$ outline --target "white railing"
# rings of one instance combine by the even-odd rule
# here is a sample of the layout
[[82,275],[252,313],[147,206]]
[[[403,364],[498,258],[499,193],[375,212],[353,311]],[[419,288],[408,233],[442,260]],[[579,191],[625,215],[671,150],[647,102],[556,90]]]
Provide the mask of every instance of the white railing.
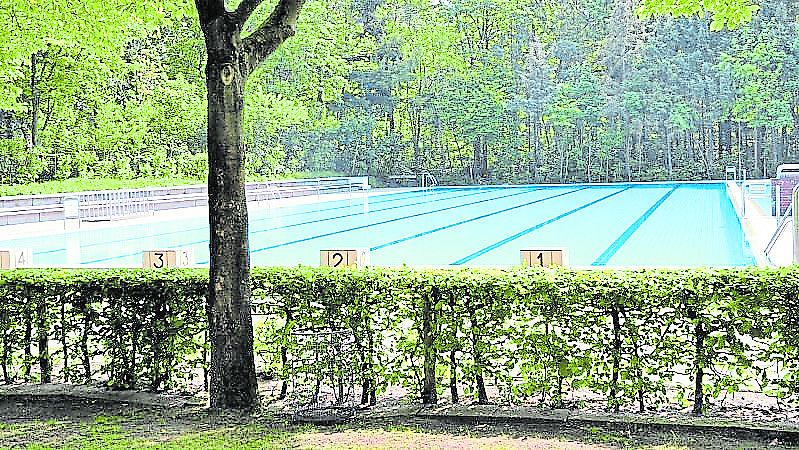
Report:
[[142,190],[126,190],[86,192],[79,195],[80,220],[89,221],[111,220],[152,214],[154,210],[154,191],[150,189]]
[[[0,199],[0,225],[61,220],[99,221],[147,215],[159,210],[186,208],[207,205],[207,186],[201,185],[106,191],[91,191],[68,194],[7,197]],[[272,200],[282,198],[333,193],[344,193],[369,189],[368,177],[349,177],[279,180],[247,184],[246,191],[248,201]]]
[[793,190],[791,203],[779,220],[774,233],[765,248],[765,255],[769,262],[772,263],[770,254],[785,231],[790,226],[792,230],[791,236],[793,243],[793,262],[799,265],[799,184]]
[[313,195],[317,196],[328,193],[345,192],[351,193],[356,190],[369,190],[368,177],[340,177],[338,178],[327,178],[268,181],[248,184],[247,193],[248,201],[267,201],[290,197]]

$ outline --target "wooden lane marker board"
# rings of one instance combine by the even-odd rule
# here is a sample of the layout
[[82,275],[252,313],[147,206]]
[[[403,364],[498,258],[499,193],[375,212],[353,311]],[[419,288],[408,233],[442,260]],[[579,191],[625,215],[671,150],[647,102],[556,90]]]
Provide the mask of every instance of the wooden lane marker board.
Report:
[[0,270],[7,270],[31,267],[32,263],[32,249],[2,249],[0,252]]
[[193,264],[193,255],[190,249],[167,249],[163,250],[148,250],[143,252],[143,267],[147,269],[182,268],[188,267]]
[[363,248],[361,249],[323,250],[320,251],[320,266],[337,267],[364,267],[370,265],[370,253],[368,249]]
[[539,249],[525,249],[520,251],[522,265],[526,267],[539,267],[564,266],[568,265],[566,248],[541,248]]

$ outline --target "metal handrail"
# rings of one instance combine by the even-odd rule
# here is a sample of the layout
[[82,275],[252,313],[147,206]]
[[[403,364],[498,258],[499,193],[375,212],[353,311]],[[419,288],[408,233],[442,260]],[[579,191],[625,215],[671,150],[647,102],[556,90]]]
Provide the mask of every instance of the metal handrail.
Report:
[[425,172],[421,174],[421,186],[424,187],[433,187],[438,185],[437,179],[429,172]]
[[[797,198],[799,198],[799,184],[793,188],[791,203],[780,218],[774,233],[765,248],[764,252],[767,259],[771,264],[770,254],[782,234],[789,224],[793,222],[795,214],[793,212],[797,205]],[[796,241],[799,237],[794,236],[794,246],[796,249]],[[794,254],[795,263],[798,255]]]

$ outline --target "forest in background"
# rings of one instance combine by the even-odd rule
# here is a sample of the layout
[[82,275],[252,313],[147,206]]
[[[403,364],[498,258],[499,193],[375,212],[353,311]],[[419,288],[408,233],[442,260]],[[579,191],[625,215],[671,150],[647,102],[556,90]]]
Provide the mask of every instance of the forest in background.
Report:
[[[799,160],[799,3],[785,0],[764,0],[752,22],[736,30],[712,31],[709,19],[639,19],[636,0],[309,0],[296,33],[248,81],[245,114],[245,136],[248,172],[255,177],[307,171],[377,176],[430,172],[443,183],[564,183],[723,178],[726,165],[745,168],[750,178],[773,176],[778,163]],[[0,33],[40,33],[45,44],[26,54],[24,48],[0,48],[0,184],[96,177],[132,178],[155,177],[206,178],[204,47],[197,20],[166,11],[157,29],[130,23],[113,39],[104,38],[102,21],[48,35],[48,27],[59,27],[58,8],[38,8],[35,21],[20,7],[0,6]]]

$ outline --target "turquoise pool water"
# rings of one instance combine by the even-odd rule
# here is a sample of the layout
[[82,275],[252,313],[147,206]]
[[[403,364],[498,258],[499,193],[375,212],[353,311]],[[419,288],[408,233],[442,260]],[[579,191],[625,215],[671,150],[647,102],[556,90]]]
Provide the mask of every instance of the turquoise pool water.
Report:
[[[389,193],[277,208],[251,209],[250,244],[253,265],[318,265],[320,249],[370,248],[372,265],[418,265],[494,266],[519,265],[521,248],[565,247],[570,266],[649,267],[745,266],[756,264],[723,183],[667,183],[645,184],[471,187],[446,187]],[[135,225],[117,224],[113,227],[13,240],[0,240],[0,248],[32,248],[35,265],[100,266],[105,267],[140,266],[144,249],[191,248],[199,265],[208,264],[208,225],[204,216]]]

